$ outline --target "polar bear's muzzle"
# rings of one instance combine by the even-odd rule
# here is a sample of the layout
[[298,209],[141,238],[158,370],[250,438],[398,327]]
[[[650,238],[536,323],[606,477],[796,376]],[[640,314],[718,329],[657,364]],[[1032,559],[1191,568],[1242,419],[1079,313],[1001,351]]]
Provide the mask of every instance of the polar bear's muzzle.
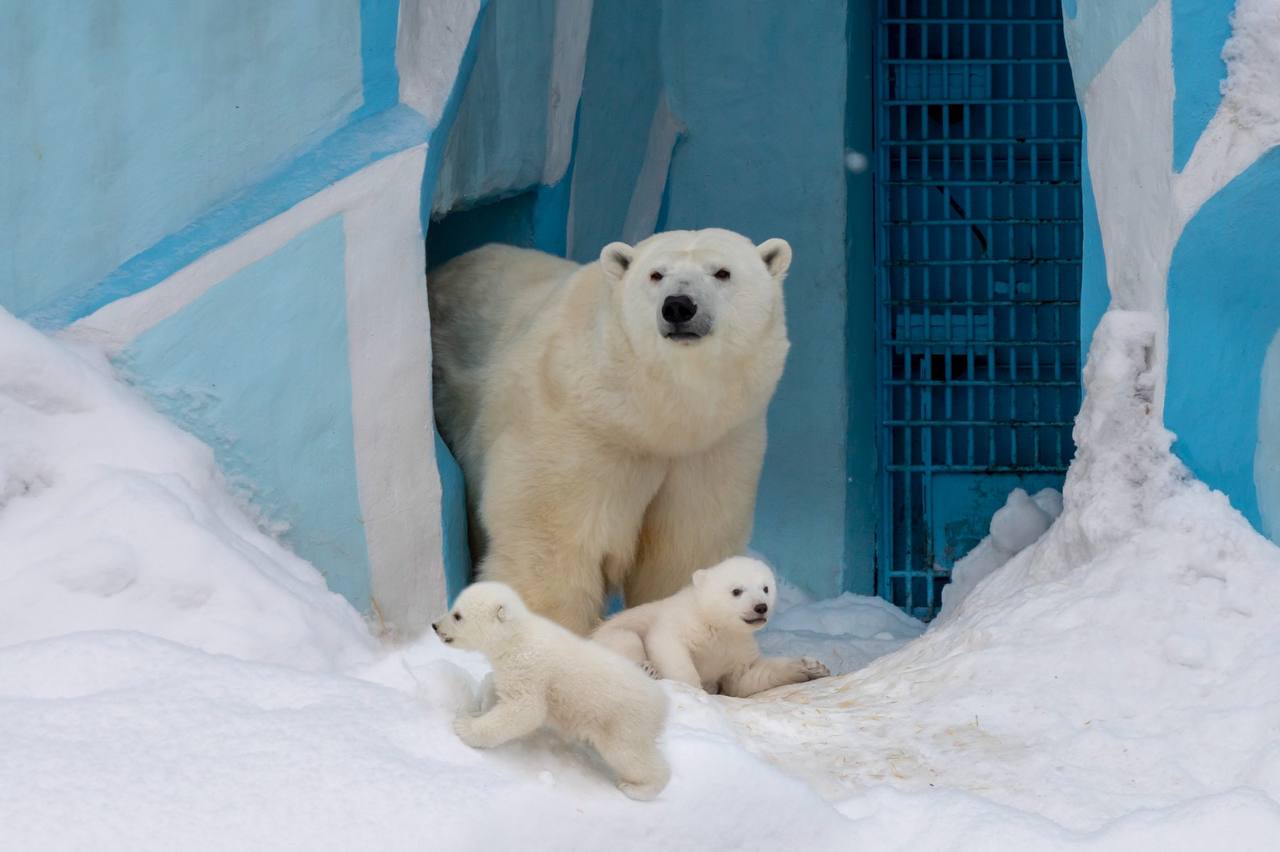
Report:
[[666,297],[662,303],[660,310],[659,330],[663,337],[680,342],[695,342],[710,333],[713,324],[710,313],[701,309],[693,297],[686,294],[674,294]]
[[453,644],[454,638],[443,632],[440,629],[439,623],[433,621],[432,627],[435,632],[445,644]]

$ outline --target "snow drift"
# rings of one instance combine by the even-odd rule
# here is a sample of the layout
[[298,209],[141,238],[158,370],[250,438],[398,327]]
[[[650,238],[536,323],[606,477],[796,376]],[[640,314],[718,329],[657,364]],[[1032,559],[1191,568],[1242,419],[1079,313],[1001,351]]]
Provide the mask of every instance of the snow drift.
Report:
[[324,587],[317,572],[265,535],[220,479],[208,449],[149,410],[92,351],[67,349],[0,313],[0,728],[7,735],[0,770],[0,849],[212,848],[654,848],[814,849],[1267,848],[1280,828],[1280,552],[1177,463],[1152,407],[1154,322],[1145,315],[1112,312],[1096,332],[1060,518],[1043,530],[1057,503],[1017,495],[972,565],[969,594],[949,599],[950,616],[927,629],[881,602],[857,597],[795,604],[780,612],[761,642],[776,653],[812,650],[852,673],[746,700],[723,699],[667,683],[674,711],[663,744],[675,774],[657,803],[633,803],[614,790],[592,755],[544,736],[487,753],[467,749],[451,733],[452,715],[475,704],[486,664],[427,637],[407,647],[379,650],[357,614]]

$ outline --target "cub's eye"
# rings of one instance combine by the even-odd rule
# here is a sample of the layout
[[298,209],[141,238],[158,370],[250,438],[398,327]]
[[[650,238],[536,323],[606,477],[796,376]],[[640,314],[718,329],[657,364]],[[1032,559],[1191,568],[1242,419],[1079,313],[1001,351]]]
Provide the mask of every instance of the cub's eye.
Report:
[[722,281],[730,279],[730,271],[724,268],[721,268],[714,273],[715,278]]
[[736,588],[732,590],[732,595],[735,597],[741,596],[743,592],[743,588]]
[[456,621],[461,621],[462,617],[460,613],[455,612],[454,614],[453,612],[453,619]]
[[768,586],[764,586],[763,589],[764,593],[768,594],[769,592],[769,588]]
[[651,272],[650,277],[649,275],[651,281],[657,282],[662,280],[664,276],[661,272],[655,270]]

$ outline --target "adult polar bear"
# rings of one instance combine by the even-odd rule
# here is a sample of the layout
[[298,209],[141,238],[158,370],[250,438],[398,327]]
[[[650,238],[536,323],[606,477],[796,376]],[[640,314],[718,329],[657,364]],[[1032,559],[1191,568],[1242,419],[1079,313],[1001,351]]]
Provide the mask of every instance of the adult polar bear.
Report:
[[629,606],[668,597],[687,584],[694,571],[742,552],[748,541],[765,444],[765,414],[789,350],[781,287],[792,257],[788,242],[773,238],[757,246],[733,231],[710,229],[659,233],[635,245],[611,243],[596,262],[580,265],[536,251],[490,244],[452,260],[429,277],[437,419],[444,437],[462,465],[470,499],[473,555],[483,554],[479,575],[515,587],[530,608],[583,635],[599,622],[607,587],[622,588]]

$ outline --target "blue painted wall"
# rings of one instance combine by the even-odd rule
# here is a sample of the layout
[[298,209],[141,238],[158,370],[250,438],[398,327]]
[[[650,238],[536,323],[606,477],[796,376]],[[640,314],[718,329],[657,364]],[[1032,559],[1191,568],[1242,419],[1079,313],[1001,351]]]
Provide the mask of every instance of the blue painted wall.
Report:
[[290,524],[281,537],[297,552],[319,568],[332,588],[363,610],[369,603],[368,555],[357,498],[346,321],[345,242],[341,217],[333,217],[301,234],[277,252],[214,286],[188,307],[139,336],[118,360],[160,410],[214,448],[219,465],[231,482],[245,488],[270,522]]
[[1280,270],[1275,250],[1280,241],[1280,149],[1273,149],[1203,206],[1186,228],[1174,252],[1168,287],[1169,327],[1169,376],[1165,412],[1167,426],[1177,435],[1175,450],[1202,480],[1228,494],[1233,505],[1258,527],[1263,527],[1258,484],[1269,491],[1261,499],[1271,505],[1280,497],[1274,481],[1255,482],[1255,461],[1260,437],[1258,429],[1260,417],[1273,421],[1279,412],[1260,412],[1264,359],[1280,327]]
[[[1202,480],[1223,491],[1250,521],[1274,538],[1280,537],[1280,349],[1280,271],[1273,248],[1280,239],[1280,150],[1274,148],[1204,204],[1185,227],[1172,255],[1166,291],[1169,327],[1169,361],[1164,413],[1167,425],[1178,436],[1173,449]],[[1181,171],[1221,101],[1221,84],[1227,73],[1221,50],[1231,33],[1230,19],[1235,0],[1173,0],[1171,57],[1175,91],[1149,95],[1173,98],[1172,169]],[[1063,4],[1078,94],[1083,92],[1118,46],[1152,7],[1156,0],[1068,0]],[[1082,338],[1086,346],[1099,317],[1111,301],[1090,178],[1085,173],[1085,256],[1081,314]],[[1105,154],[1086,150],[1086,157]]]
[[628,0],[595,0],[581,103],[575,173],[579,177],[573,200],[572,257],[579,262],[595,261],[604,245],[621,238],[630,198],[645,157],[650,125],[662,91],[662,72],[659,55],[661,3],[637,4]]
[[[0,54],[5,60],[0,93],[5,129],[0,137],[0,231],[6,235],[0,255],[0,304],[20,315],[53,297],[92,285],[129,258],[178,229],[216,203],[259,180],[290,157],[338,128],[362,102],[365,85],[361,60],[361,9],[359,3],[314,3],[307,0],[202,0],[183,3],[149,0],[122,3],[32,2],[0,0]],[[395,90],[384,69],[369,89]]]
[[[851,393],[866,396],[851,409],[874,412],[874,387],[846,388],[849,347],[873,353],[873,323],[846,341],[846,174],[844,165],[846,104],[846,4],[840,0],[753,4],[748,14],[738,0],[707,0],[697,3],[665,2],[659,36],[664,80],[672,110],[688,130],[674,154],[668,183],[667,229],[719,226],[742,232],[755,241],[781,236],[792,243],[795,257],[785,286],[791,347],[787,369],[769,413],[769,447],[758,499],[753,546],[771,559],[788,578],[814,593],[833,594],[843,589],[846,548],[846,437]],[[856,530],[862,538],[849,552],[852,572],[871,568],[871,529]],[[874,480],[869,476],[862,493],[874,500]]]

